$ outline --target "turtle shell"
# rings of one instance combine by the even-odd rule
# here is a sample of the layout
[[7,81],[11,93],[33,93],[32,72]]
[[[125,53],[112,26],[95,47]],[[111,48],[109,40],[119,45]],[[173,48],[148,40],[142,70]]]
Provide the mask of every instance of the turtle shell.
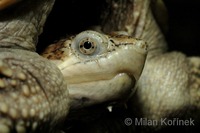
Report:
[[22,0],[0,0],[0,10],[6,9],[7,8],[21,1]]

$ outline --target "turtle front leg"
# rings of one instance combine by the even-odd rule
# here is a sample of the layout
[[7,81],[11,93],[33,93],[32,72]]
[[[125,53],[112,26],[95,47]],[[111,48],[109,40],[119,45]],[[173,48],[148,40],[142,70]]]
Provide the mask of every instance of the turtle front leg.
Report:
[[50,131],[55,129],[56,123],[63,119],[66,115],[68,111],[68,93],[65,82],[63,82],[63,77],[60,71],[52,64],[47,60],[42,58],[38,55],[36,53],[18,49],[6,49],[2,48],[0,51],[0,119],[0,132],[5,133],[16,131],[19,133],[23,132],[36,131]]
[[58,123],[64,119],[68,112],[69,105],[68,92],[66,85],[63,79],[63,76],[60,71],[56,66],[34,52],[38,36],[41,32],[47,16],[53,6],[54,0],[26,0],[20,5],[5,12],[0,12],[0,133],[19,132],[17,133],[32,132],[53,132]]

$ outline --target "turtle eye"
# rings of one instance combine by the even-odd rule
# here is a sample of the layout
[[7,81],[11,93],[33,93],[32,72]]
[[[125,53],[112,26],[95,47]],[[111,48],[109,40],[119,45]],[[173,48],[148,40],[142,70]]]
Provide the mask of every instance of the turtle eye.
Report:
[[92,40],[88,38],[89,39],[86,39],[82,40],[79,44],[79,49],[82,54],[88,55],[92,54],[96,51],[97,47],[96,41],[95,43],[93,40]]
[[82,57],[85,59],[97,58],[95,57],[98,56],[106,52],[107,52],[108,42],[108,38],[103,34],[99,33],[95,31],[88,30],[80,33],[76,36],[72,42],[72,44],[71,46],[74,52],[77,56]]

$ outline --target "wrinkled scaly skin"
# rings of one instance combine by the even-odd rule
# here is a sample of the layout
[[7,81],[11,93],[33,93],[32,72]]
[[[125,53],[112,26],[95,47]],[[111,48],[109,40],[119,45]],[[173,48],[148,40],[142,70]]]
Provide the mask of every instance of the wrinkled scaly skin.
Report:
[[[149,51],[143,72],[139,80],[137,89],[135,93],[131,98],[127,106],[131,114],[127,114],[123,116],[116,114],[113,116],[108,114],[105,118],[100,118],[90,123],[85,122],[85,130],[90,133],[124,132],[148,132],[149,128],[155,130],[162,132],[176,131],[176,126],[169,126],[165,128],[165,125],[159,126],[160,120],[165,118],[172,119],[177,118],[183,120],[190,120],[190,117],[194,122],[195,126],[177,126],[178,131],[185,132],[191,132],[198,128],[200,120],[200,116],[199,112],[200,108],[200,57],[188,57],[182,53],[177,51],[169,52],[167,50],[167,45],[164,37],[152,13],[151,5],[154,2],[162,2],[158,0],[107,0],[107,8],[102,15],[102,24],[101,26],[104,33],[108,33],[112,31],[125,31],[135,37],[145,40],[149,46]],[[151,126],[135,126],[135,117],[140,118],[146,118],[149,120],[156,120],[159,125]],[[127,126],[123,123],[126,117],[132,118],[132,126]],[[119,116],[119,120],[115,118]]]
[[[199,114],[197,113],[200,108],[200,64],[200,57],[186,57],[183,53],[177,52],[167,52],[167,46],[164,38],[152,14],[150,3],[156,1],[142,0],[132,0],[118,1],[109,0],[108,2],[110,5],[109,9],[110,13],[106,12],[103,18],[103,25],[102,27],[104,32],[108,32],[114,30],[122,30],[126,31],[131,35],[135,37],[140,38],[148,42],[149,47],[149,51],[147,56],[147,60],[143,71],[138,83],[138,87],[136,92],[131,98],[128,106],[132,109],[134,113],[138,117],[147,118],[151,120],[155,120],[159,121],[161,118],[172,117],[181,117],[183,116],[187,118],[192,117],[197,124],[199,121]],[[126,8],[126,10],[122,9]]]
[[53,6],[54,0],[27,0],[12,9],[0,12],[0,133],[19,132],[17,133],[32,132],[40,130],[42,132],[53,132],[58,123],[62,121],[67,115],[69,107],[69,102],[68,91],[66,88],[66,83],[59,69],[52,63],[40,56],[35,52],[38,35],[42,32],[42,29],[47,16]]
[[[198,117],[198,111],[200,106],[199,101],[199,87],[200,89],[199,72],[200,61],[199,57],[186,57],[183,53],[177,52],[166,52],[167,47],[164,38],[157,25],[152,15],[150,5],[151,0],[108,0],[108,10],[111,12],[106,12],[102,17],[102,30],[107,33],[114,31],[122,30],[126,31],[132,36],[143,39],[148,43],[150,48],[144,70],[140,79],[136,93],[132,97],[128,106],[132,108],[132,111],[137,110],[133,113],[138,113],[139,117],[144,117],[158,120],[163,117],[172,116],[178,116],[182,113],[188,112],[192,114],[193,118]],[[40,57],[35,53],[29,52],[35,50],[35,46],[38,34],[41,33],[41,28],[44,22],[45,21],[40,22],[30,23],[29,18],[34,18],[31,20],[45,20],[45,16],[37,18],[38,16],[29,11],[27,12],[23,10],[35,10],[39,9],[38,15],[43,8],[35,8],[34,6],[30,8],[21,8],[24,12],[20,15],[10,14],[19,20],[25,20],[19,23],[16,21],[10,21],[14,18],[1,14],[0,33],[0,44],[2,48],[1,56],[3,63],[0,63],[1,69],[6,70],[7,74],[1,72],[1,76],[8,78],[12,76],[18,82],[23,82],[24,77],[33,77],[29,79],[34,79],[38,82],[44,78],[40,78],[43,71],[41,73],[35,72],[31,72],[30,76],[25,72],[24,76],[11,75],[14,69],[18,69],[20,74],[18,75],[23,75],[22,67],[18,66],[16,60],[20,59],[21,63],[23,60],[29,64],[35,59],[40,60]],[[5,107],[1,101],[1,116],[7,116],[10,118],[1,119],[0,121],[2,129],[7,130],[7,128],[14,129],[15,127],[10,127],[10,120],[16,120],[15,124],[18,130],[23,130],[23,122],[18,122],[19,120],[14,118],[20,117],[16,115],[17,106],[15,110]],[[64,100],[62,101],[58,100],[56,101],[63,102],[54,106],[56,99],[51,100],[53,101],[49,101],[49,109],[52,109],[52,113],[47,113],[51,115],[44,118],[49,118],[54,126],[55,119],[66,115],[66,112],[61,112],[58,106],[64,107],[63,104],[68,102]],[[50,71],[50,68],[47,70],[49,77],[60,76],[60,72],[55,68],[55,72]],[[4,86],[8,81],[4,79],[0,84],[3,91],[7,92]],[[45,83],[43,87],[39,90],[46,90],[46,96],[51,95]],[[59,81],[57,86],[59,90],[64,91],[62,85],[62,81]],[[37,70],[34,65],[29,65],[31,66],[25,70]],[[21,30],[20,34],[13,34],[12,31],[19,31]],[[31,33],[24,30],[30,28],[33,33]],[[22,91],[22,95],[26,95],[30,93]],[[12,101],[8,102],[9,106],[13,106]],[[4,99],[5,93],[2,93],[1,99]],[[16,36],[20,35],[20,38],[13,38],[13,35]],[[13,88],[18,89],[23,87],[14,86]],[[15,25],[17,22],[18,27],[12,27],[11,25]],[[6,32],[11,34],[5,34],[5,29],[6,30],[13,29]],[[44,71],[44,66],[38,66]],[[36,122],[40,121],[36,115]],[[42,102],[45,103],[46,99],[43,98]],[[41,0],[41,2],[51,2],[47,1]],[[14,63],[10,61],[13,57]],[[46,60],[42,59],[46,65]],[[26,52],[28,56],[24,57]],[[44,4],[36,4],[40,6]],[[5,58],[9,56],[9,60]],[[2,112],[6,111],[6,115]],[[65,106],[67,111],[68,106]],[[38,74],[40,76],[33,76]],[[52,68],[54,65],[50,63],[51,64]],[[21,26],[25,24],[27,26]],[[6,25],[9,28],[5,28]],[[12,90],[12,88],[7,87]],[[14,101],[14,96],[12,96]],[[24,115],[25,113],[20,113]]]
[[[134,87],[140,76],[145,62],[147,50],[147,46],[145,42],[126,35],[113,33],[113,35],[109,36],[93,31],[86,31],[78,35],[74,38],[59,42],[45,51],[48,59],[52,60],[52,63],[34,52],[38,36],[42,31],[43,26],[47,16],[54,2],[53,0],[33,1],[24,1],[19,5],[1,13],[0,33],[1,41],[0,72],[1,76],[0,85],[2,91],[0,99],[0,132],[16,132],[20,133],[27,132],[56,132],[58,128],[57,126],[61,126],[68,112],[69,107],[73,109],[81,108],[104,102],[110,102],[124,100],[134,91]],[[86,36],[90,41],[91,37],[97,46],[97,54],[85,55],[80,52],[78,41],[82,41],[79,37]],[[60,68],[61,72],[56,68],[55,64]],[[58,60],[53,60],[53,56],[61,58],[55,58]],[[114,65],[117,68],[113,69]],[[129,62],[131,59],[132,63]]]

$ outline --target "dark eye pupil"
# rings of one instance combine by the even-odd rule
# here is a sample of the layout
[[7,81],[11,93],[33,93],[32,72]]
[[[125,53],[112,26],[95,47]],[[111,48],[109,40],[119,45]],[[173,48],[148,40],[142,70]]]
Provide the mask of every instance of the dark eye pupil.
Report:
[[92,47],[92,43],[88,41],[86,41],[85,43],[84,41],[83,47],[86,49],[90,49]]

